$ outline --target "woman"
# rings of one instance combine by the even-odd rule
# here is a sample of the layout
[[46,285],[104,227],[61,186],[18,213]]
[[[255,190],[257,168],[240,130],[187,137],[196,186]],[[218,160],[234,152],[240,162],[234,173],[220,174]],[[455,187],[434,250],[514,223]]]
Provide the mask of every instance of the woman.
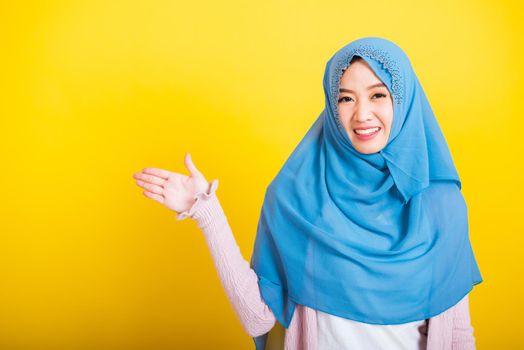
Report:
[[146,189],[144,194],[178,212],[177,219],[194,218],[204,233],[225,290],[246,331],[254,339],[257,349],[475,349],[475,342],[469,316],[468,294],[482,279],[469,240],[466,204],[461,193],[461,183],[444,137],[408,58],[399,46],[385,39],[369,37],[353,41],[336,52],[327,63],[324,76],[325,108],[267,188],[258,226],[253,255],[250,264],[242,258],[216,195],[218,179],[208,183],[186,154],[185,162],[191,177],[151,167],[135,175],[138,185]]

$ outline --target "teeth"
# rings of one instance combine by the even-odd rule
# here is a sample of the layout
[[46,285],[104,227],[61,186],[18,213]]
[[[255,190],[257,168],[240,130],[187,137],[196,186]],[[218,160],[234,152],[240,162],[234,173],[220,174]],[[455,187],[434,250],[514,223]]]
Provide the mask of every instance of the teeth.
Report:
[[365,135],[373,133],[378,130],[380,129],[377,127],[375,128],[373,128],[361,130],[356,130],[354,131],[358,134],[362,134]]

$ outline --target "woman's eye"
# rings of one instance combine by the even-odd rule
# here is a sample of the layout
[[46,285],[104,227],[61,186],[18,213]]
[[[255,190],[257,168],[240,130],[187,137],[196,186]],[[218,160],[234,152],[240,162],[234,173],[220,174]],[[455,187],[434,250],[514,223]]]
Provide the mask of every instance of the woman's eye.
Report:
[[[343,96],[345,97],[341,97],[338,101],[339,103],[344,102],[348,102],[353,99],[352,98],[347,96]],[[381,98],[386,97],[386,95],[382,93],[377,93],[372,96],[374,97]]]

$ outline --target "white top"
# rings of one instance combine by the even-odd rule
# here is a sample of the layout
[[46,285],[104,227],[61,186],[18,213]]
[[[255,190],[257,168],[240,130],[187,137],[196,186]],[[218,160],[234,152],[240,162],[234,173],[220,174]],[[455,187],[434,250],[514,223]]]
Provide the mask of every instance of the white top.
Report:
[[398,350],[425,350],[427,342],[427,320],[416,321],[402,324],[388,325],[367,324],[336,316],[316,310],[317,316],[318,350]]

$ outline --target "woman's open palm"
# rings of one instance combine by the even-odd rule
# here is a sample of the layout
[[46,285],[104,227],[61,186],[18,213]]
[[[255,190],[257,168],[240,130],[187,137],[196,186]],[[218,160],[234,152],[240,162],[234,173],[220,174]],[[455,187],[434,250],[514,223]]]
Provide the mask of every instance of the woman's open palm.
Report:
[[145,189],[144,194],[145,196],[154,200],[179,213],[189,209],[195,201],[194,195],[201,191],[207,191],[209,187],[209,183],[193,163],[190,154],[186,153],[184,160],[184,164],[191,174],[190,176],[156,168],[145,168],[139,173],[134,173],[133,177],[136,179],[136,184]]

